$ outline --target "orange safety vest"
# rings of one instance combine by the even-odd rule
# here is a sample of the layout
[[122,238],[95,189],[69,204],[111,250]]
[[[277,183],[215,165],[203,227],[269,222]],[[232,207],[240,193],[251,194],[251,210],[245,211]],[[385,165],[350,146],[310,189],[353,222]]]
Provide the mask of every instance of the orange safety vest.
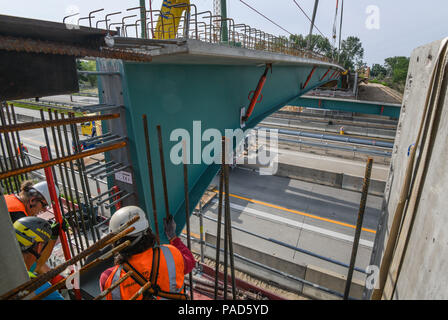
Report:
[[[173,293],[184,293],[184,261],[181,253],[178,249],[171,245],[162,245],[160,248],[159,270],[156,282],[161,291]],[[149,280],[152,268],[153,254],[153,248],[135,255],[128,260],[128,264],[130,265],[147,280]],[[129,277],[106,296],[106,300],[128,300],[142,287],[130,277]],[[112,271],[105,283],[104,290],[108,289],[110,286],[121,278],[125,276],[126,272],[122,265],[117,265]],[[143,300],[141,294],[136,300]],[[165,299],[158,296],[157,299]]]
[[27,216],[28,216],[25,206],[14,194],[9,194],[11,195],[6,195],[4,196],[8,210],[8,212],[12,213],[15,212],[22,212]]

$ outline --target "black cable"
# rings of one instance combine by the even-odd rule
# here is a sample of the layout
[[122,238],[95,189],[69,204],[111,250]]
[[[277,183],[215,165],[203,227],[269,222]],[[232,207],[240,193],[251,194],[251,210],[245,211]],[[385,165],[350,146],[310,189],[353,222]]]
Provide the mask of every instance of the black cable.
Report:
[[256,12],[275,25],[291,35],[293,35],[293,34],[279,25],[275,22],[270,19],[258,11],[254,8],[249,5],[242,0],[239,1],[241,2],[251,9]]
[[[293,1],[296,5],[302,12],[311,23],[313,23],[311,19],[301,7],[295,0],[293,0]],[[315,30],[318,30],[321,35],[325,38],[327,38],[319,29],[314,23],[313,26],[313,27],[317,29]]]

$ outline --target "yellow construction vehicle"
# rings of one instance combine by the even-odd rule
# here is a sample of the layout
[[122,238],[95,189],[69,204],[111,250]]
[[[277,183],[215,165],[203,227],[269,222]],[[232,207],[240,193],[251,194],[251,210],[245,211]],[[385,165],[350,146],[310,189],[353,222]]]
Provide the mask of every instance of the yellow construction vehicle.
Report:
[[[190,0],[164,0],[162,4],[161,13],[157,22],[156,29],[154,33],[154,39],[172,39],[177,38],[178,28],[184,11],[188,12],[185,14],[190,14]],[[185,19],[184,21],[184,27],[185,25]]]

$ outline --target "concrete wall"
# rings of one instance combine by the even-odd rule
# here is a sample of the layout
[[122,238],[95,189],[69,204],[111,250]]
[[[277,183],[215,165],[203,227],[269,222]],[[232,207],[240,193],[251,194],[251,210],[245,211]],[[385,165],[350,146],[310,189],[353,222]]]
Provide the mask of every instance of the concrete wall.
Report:
[[[430,84],[431,75],[435,68],[442,42],[438,41],[413,50],[404,97],[401,117],[399,122],[389,178],[386,187],[383,209],[370,263],[379,266],[383,263],[384,252],[389,240],[396,247],[390,269],[384,269],[380,276],[384,275],[387,280],[382,299],[448,299],[448,262],[446,258],[448,254],[448,220],[447,216],[448,198],[446,194],[448,187],[448,146],[446,140],[448,133],[448,99],[447,95],[448,77],[447,62],[441,63],[444,68],[436,79],[436,86]],[[401,225],[402,233],[396,242],[389,238],[392,224],[400,198],[400,194],[403,188],[408,160],[408,147],[416,142],[422,121],[427,94],[438,85],[440,89],[438,96],[432,99],[429,107],[435,120],[432,127],[428,125],[424,128],[422,138],[418,144],[415,166],[413,168],[410,195],[410,200],[405,208],[405,217]],[[370,297],[371,291],[367,289],[365,296]]]
[[[284,275],[275,273],[259,266],[243,261],[237,258],[234,259],[235,264],[235,268],[256,278],[264,280],[265,282],[274,283],[281,287],[314,299],[333,300],[343,299],[305,284],[285,275],[290,275],[344,294],[346,276],[318,267],[310,265],[299,265],[282,259],[253,249],[234,242],[233,248],[234,253],[256,262],[284,273]],[[363,282],[353,279],[350,296],[361,300],[364,287]],[[207,246],[205,250],[205,256],[213,260],[216,260],[216,250]],[[216,246],[216,236],[206,233],[205,238],[206,243]],[[200,250],[199,244],[193,244],[193,250],[198,251]],[[220,258],[221,264],[223,261],[223,255],[221,254]],[[221,249],[223,249],[223,242],[221,239]]]
[[[363,178],[349,175],[342,173],[338,173],[293,165],[280,162],[278,164],[278,172],[274,175],[278,176],[310,182],[329,186],[347,190],[361,192],[363,183]],[[370,180],[369,194],[379,196],[383,196],[386,183],[385,181],[372,180]],[[243,165],[241,166],[254,169],[258,167],[253,165]]]

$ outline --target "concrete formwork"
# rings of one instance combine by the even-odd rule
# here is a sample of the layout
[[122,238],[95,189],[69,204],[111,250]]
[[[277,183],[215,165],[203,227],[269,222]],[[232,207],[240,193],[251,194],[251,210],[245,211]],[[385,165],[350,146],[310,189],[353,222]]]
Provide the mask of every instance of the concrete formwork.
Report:
[[[448,147],[446,140],[448,133],[448,103],[447,90],[448,86],[447,47],[448,38],[417,48],[412,55],[404,97],[401,116],[399,121],[389,177],[386,187],[384,203],[371,260],[371,265],[381,266],[378,285],[385,288],[383,292],[376,290],[372,297],[386,299],[448,299],[448,277],[446,271],[448,267],[448,236],[446,232],[448,221],[446,210],[448,203],[446,192],[448,188],[448,176],[447,172]],[[417,146],[415,160],[412,164],[412,152],[408,154],[409,148],[413,143]],[[403,190],[407,175],[410,179],[410,187]],[[400,220],[400,202],[404,203],[403,218]],[[373,290],[366,290],[365,297],[369,297]],[[412,166],[410,171],[406,170],[410,162]],[[399,230],[395,238],[393,230]],[[389,257],[387,252],[394,252]]]

